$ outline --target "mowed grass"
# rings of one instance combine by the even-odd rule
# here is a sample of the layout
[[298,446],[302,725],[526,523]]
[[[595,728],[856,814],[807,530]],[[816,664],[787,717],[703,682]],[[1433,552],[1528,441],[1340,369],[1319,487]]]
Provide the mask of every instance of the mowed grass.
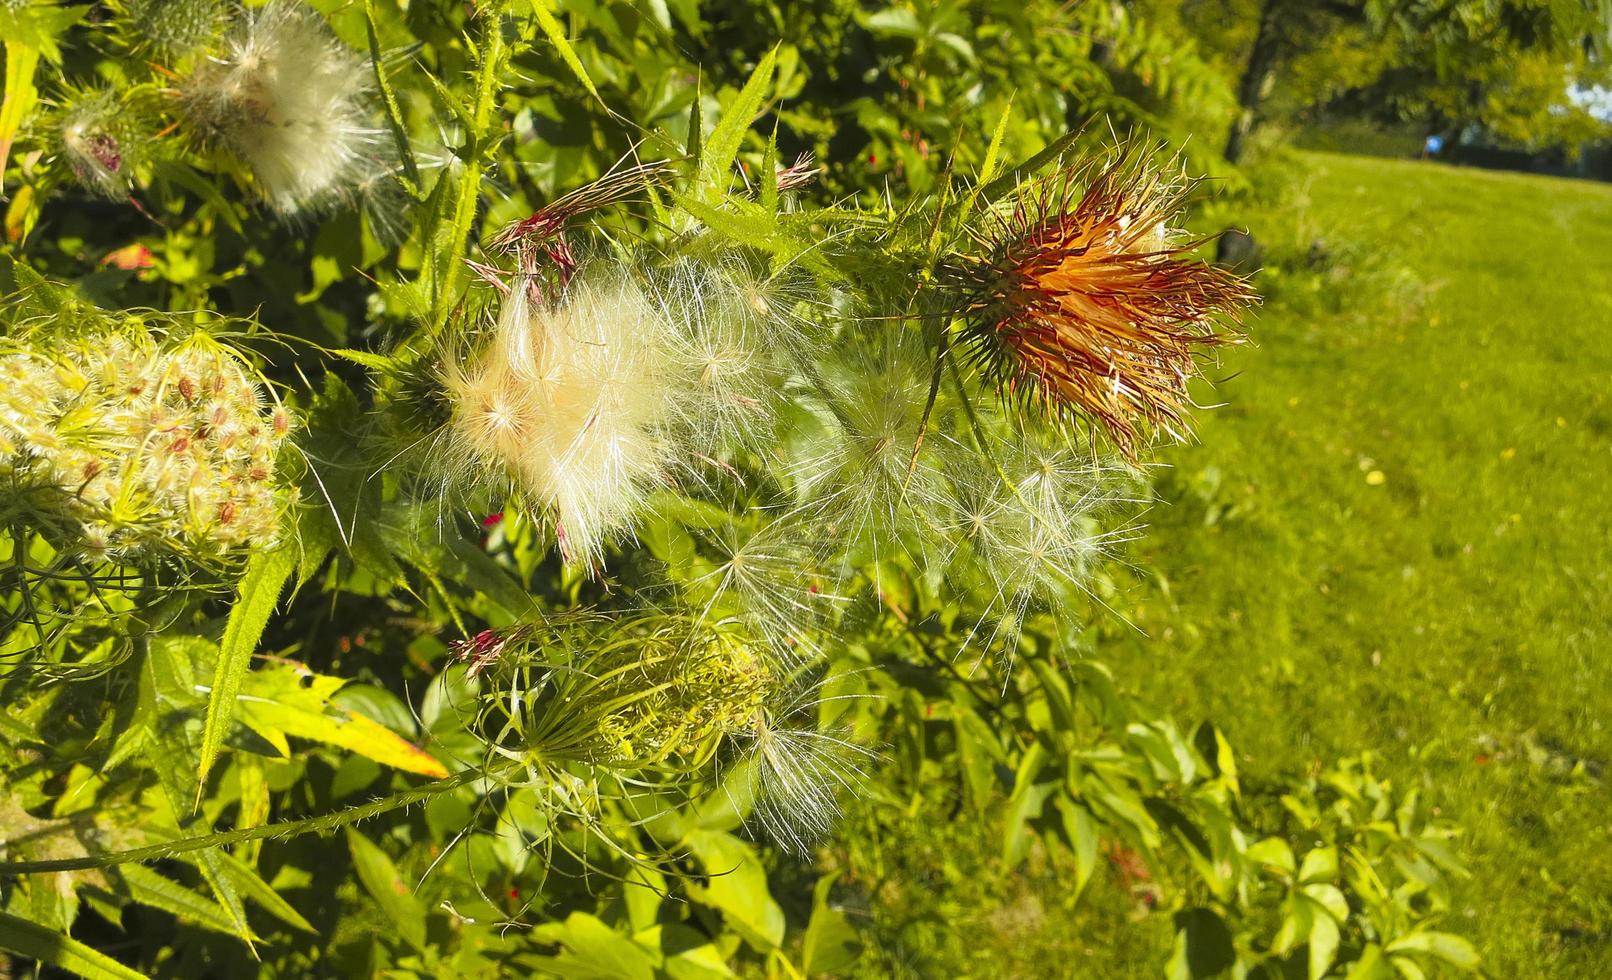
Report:
[[[1199,445],[1170,450],[1150,533],[1130,554],[1149,579],[1133,594],[1133,619],[1148,635],[1107,627],[1097,650],[1129,684],[1182,720],[1212,717],[1240,749],[1251,777],[1298,772],[1369,749],[1400,786],[1420,786],[1465,833],[1459,844],[1470,868],[1447,926],[1475,939],[1494,977],[1612,977],[1612,589],[1612,186],[1416,163],[1305,154],[1306,190],[1294,203],[1239,217],[1259,239],[1289,243],[1269,307],[1250,327],[1257,344],[1224,358],[1217,410],[1202,414]],[[1402,267],[1421,285],[1382,294]],[[1312,260],[1304,257],[1310,235],[1323,240]]]

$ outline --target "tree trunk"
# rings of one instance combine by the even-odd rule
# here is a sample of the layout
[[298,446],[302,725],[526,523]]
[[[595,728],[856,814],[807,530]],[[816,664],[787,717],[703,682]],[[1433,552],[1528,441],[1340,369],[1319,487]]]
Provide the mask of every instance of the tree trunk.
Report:
[[1255,39],[1238,86],[1238,115],[1234,120],[1225,146],[1224,157],[1230,163],[1238,163],[1243,155],[1247,138],[1254,127],[1260,105],[1266,95],[1280,56],[1280,35],[1279,24],[1281,0],[1265,0],[1261,7]]

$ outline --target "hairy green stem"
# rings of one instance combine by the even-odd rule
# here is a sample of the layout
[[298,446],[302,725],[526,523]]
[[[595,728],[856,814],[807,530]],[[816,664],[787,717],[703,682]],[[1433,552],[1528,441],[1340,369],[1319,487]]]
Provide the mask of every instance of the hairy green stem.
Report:
[[158,860],[187,852],[265,839],[285,839],[310,833],[327,833],[417,803],[485,777],[494,777],[516,767],[515,762],[489,770],[475,768],[365,804],[314,817],[159,843],[133,849],[74,858],[37,861],[0,862],[0,877],[12,877],[25,874],[102,868],[120,864]]

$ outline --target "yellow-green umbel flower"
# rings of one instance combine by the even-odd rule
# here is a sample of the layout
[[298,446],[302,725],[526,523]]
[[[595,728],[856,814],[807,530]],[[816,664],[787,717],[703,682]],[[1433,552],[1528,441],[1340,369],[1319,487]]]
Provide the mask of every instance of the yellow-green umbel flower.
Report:
[[454,652],[476,674],[486,673],[490,680],[477,728],[500,752],[538,764],[581,762],[624,771],[696,763],[710,754],[723,739],[748,729],[772,685],[772,677],[731,623],[707,624],[686,616],[648,613],[613,619],[580,614],[502,631],[485,631],[455,645]]

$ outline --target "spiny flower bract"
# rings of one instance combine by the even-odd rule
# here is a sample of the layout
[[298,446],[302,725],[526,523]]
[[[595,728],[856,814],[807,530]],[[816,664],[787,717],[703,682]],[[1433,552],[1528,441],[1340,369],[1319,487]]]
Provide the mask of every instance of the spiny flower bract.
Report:
[[68,90],[59,100],[59,108],[48,117],[59,160],[67,172],[88,192],[104,198],[118,198],[128,194],[131,173],[143,155],[151,136],[146,132],[139,110],[110,89]]
[[123,0],[113,6],[120,15],[113,24],[128,46],[138,53],[170,64],[195,52],[212,42],[227,13],[225,0]]

